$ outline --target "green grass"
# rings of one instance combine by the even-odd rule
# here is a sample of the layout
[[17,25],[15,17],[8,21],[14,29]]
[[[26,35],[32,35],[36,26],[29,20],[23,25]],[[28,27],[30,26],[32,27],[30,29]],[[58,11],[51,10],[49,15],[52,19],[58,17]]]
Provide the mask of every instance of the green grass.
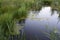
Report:
[[[57,1],[53,0],[0,0],[0,33],[1,37],[0,35],[0,40],[8,40],[9,35],[13,35],[17,33],[13,30],[15,30],[14,27],[16,28],[17,26],[16,25],[16,21],[18,21],[22,19],[23,17],[25,19],[27,16],[29,10],[40,10],[43,5],[42,5],[44,1],[52,2],[51,5],[52,8],[55,9],[60,10],[60,0],[55,0]],[[58,4],[55,3],[58,2]],[[53,34],[52,32],[51,36]]]

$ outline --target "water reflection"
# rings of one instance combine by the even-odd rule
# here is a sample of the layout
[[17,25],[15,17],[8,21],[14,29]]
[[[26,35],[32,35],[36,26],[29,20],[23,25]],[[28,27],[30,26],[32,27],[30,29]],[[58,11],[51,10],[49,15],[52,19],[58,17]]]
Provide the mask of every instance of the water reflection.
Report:
[[[46,39],[49,40],[48,37],[50,34],[49,33],[54,30],[55,33],[60,33],[59,29],[60,30],[59,13],[56,11],[54,11],[52,16],[52,8],[51,7],[42,7],[41,11],[38,12],[38,13],[35,13],[33,11],[30,11],[30,13],[29,13],[28,18],[26,19],[26,23],[25,23],[25,31],[26,31],[26,35],[27,35],[27,40],[34,40],[32,38],[36,38],[35,35],[38,37],[38,39],[44,40]],[[54,30],[56,27],[57,31],[56,30]],[[33,37],[31,38],[31,37]],[[48,35],[47,35],[48,34]]]

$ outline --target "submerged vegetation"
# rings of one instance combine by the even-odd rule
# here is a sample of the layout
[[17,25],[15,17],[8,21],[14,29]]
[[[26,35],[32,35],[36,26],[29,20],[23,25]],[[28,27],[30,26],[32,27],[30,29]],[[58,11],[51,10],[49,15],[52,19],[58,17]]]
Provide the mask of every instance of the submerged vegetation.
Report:
[[[16,22],[22,19],[25,19],[27,16],[29,10],[40,10],[43,5],[48,5],[52,7],[52,9],[55,9],[60,11],[60,0],[0,0],[0,40],[8,40],[9,36],[11,35],[15,35],[16,33],[14,31],[15,25],[17,28],[16,23]],[[52,32],[51,35],[54,35]]]

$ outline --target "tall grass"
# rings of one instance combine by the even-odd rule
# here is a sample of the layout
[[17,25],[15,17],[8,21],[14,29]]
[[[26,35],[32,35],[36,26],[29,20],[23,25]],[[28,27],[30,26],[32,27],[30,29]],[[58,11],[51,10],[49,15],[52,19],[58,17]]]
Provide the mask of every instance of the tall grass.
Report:
[[[9,36],[10,35],[14,35],[15,34],[14,29],[15,25],[17,28],[16,23],[16,21],[18,21],[22,19],[25,19],[27,16],[28,11],[31,10],[40,10],[42,6],[42,4],[44,0],[0,0],[0,40],[8,40]],[[55,2],[53,3],[52,4],[51,6],[54,8],[56,8],[54,6],[56,5],[52,5],[55,4]],[[58,9],[60,10],[60,5],[58,5]],[[53,0],[51,0],[51,1],[52,1]],[[59,0],[58,1],[60,2]],[[59,2],[59,4],[60,4],[60,3]]]
[[[7,40],[10,34],[13,34],[14,30],[13,32],[14,28],[13,30],[14,26],[14,21],[12,19],[12,14],[5,13],[5,14],[0,15],[0,36],[1,34],[0,39],[0,40],[4,39],[2,40]],[[1,37],[2,37],[2,38],[1,39]]]

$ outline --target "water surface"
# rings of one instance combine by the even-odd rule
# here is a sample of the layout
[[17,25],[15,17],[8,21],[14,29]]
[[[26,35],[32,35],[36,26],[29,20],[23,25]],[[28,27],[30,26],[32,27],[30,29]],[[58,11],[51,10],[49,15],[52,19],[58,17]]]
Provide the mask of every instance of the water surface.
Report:
[[[59,22],[59,17],[58,16],[59,16],[59,13],[57,11],[54,10],[53,12],[52,12],[52,8],[48,6],[48,7],[42,7],[42,9],[39,12],[36,12],[36,11],[30,11],[30,13],[29,13],[28,18],[27,18],[25,23],[26,40],[51,40],[49,39],[50,32],[54,30],[55,33],[60,33],[59,29],[60,30],[60,22]],[[54,30],[55,28],[56,30]],[[53,13],[53,14],[52,13]]]

